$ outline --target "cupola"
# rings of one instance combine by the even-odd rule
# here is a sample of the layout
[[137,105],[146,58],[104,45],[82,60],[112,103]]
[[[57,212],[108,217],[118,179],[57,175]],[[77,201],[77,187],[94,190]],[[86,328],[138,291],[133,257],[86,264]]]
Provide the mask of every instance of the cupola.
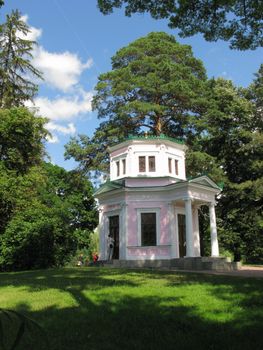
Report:
[[129,138],[123,142],[109,148],[110,158],[110,180],[113,181],[125,178],[139,178],[172,177],[179,180],[186,180],[185,165],[185,155],[186,147],[183,141],[167,137],[161,134],[160,136],[129,136]]

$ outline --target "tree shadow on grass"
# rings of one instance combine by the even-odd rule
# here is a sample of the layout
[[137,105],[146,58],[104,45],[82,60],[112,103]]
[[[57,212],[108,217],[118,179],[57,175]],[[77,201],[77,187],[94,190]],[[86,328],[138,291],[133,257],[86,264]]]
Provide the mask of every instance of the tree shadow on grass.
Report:
[[[263,340],[262,335],[262,327],[263,323],[262,309],[257,318],[253,317],[253,307],[258,308],[263,291],[259,288],[263,283],[250,279],[234,280],[230,278],[221,278],[210,276],[148,272],[120,270],[88,269],[56,270],[41,271],[32,273],[4,274],[0,276],[1,282],[8,285],[25,286],[31,292],[52,288],[68,292],[76,302],[77,306],[61,308],[54,305],[34,312],[28,303],[21,303],[16,306],[17,310],[29,316],[40,323],[47,332],[51,345],[51,350],[67,350],[71,349],[80,350],[92,349],[96,350],[127,349],[145,350],[176,349],[227,349],[235,350],[262,349]],[[202,317],[195,306],[183,305],[178,293],[173,296],[171,287],[181,288],[195,284],[205,285],[209,293],[217,298],[232,301],[236,294],[241,295],[240,302],[240,313],[236,318],[226,321]],[[156,282],[166,280],[166,286],[171,288],[171,295],[162,295],[161,291],[158,295],[143,295],[132,293],[133,289],[140,288],[146,279],[152,278]],[[99,298],[91,298],[89,293],[97,293]],[[20,349],[34,350],[39,348],[22,347]]]

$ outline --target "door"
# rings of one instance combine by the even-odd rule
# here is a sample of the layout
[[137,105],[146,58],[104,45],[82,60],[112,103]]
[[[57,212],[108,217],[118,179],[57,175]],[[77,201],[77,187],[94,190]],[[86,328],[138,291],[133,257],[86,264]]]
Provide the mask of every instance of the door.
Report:
[[119,259],[119,215],[114,215],[116,216],[110,216],[109,219],[109,232],[110,236],[114,239],[114,245],[112,258],[115,259]]
[[180,258],[186,256],[186,230],[185,215],[183,214],[179,214],[177,215],[178,221],[178,227],[179,245],[179,256]]

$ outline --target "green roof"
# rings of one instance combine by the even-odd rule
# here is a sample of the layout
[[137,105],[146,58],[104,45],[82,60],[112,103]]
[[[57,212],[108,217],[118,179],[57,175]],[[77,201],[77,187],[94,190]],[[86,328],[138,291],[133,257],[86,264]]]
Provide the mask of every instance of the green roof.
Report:
[[[221,189],[223,188],[218,185],[210,178],[206,175],[202,175],[202,176],[193,177],[186,180],[182,180],[176,179],[179,180],[175,182],[168,185],[158,186],[152,186],[154,187],[159,187],[168,188],[171,186],[177,185],[181,183],[193,183],[205,186],[206,187]],[[119,189],[124,188],[128,188],[125,184],[125,180],[123,177],[123,179],[112,181],[108,180],[103,184],[102,184],[98,190],[94,193],[95,197],[100,194]],[[166,176],[162,177],[157,177],[160,178],[165,178]],[[146,188],[150,188],[151,186],[147,186]],[[137,188],[135,187],[128,187],[131,188]],[[145,188],[146,187],[139,187],[141,188]]]
[[107,180],[105,183],[100,186],[98,190],[96,190],[94,194],[95,196],[102,193],[118,189],[124,187],[123,183],[119,183],[121,182]]

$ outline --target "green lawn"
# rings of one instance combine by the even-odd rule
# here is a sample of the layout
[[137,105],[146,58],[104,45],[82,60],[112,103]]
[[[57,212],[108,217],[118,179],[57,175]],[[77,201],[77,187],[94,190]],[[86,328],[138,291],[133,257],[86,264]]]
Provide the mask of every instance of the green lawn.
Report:
[[[195,349],[232,350],[253,349],[258,350],[263,349],[263,279],[230,277],[181,273],[95,268],[68,268],[38,271],[0,274],[0,307],[21,312],[39,323],[46,331],[53,350],[81,350],[134,349],[138,350]],[[27,350],[40,350],[40,336],[37,336],[39,345],[27,347]]]

